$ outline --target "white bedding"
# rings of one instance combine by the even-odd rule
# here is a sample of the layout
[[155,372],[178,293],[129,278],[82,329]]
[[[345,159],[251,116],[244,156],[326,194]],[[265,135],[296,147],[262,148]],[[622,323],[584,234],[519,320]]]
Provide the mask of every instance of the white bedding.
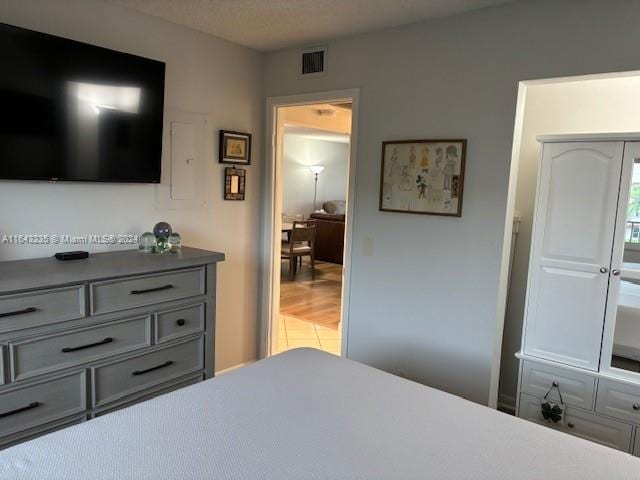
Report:
[[291,480],[314,479],[374,479],[501,480],[505,479],[567,480],[640,479],[640,461],[630,455],[548,429],[347,360],[309,349],[298,349],[265,360],[215,379],[209,380],[74,427],[65,429],[0,452],[0,479],[66,480],[255,479]]

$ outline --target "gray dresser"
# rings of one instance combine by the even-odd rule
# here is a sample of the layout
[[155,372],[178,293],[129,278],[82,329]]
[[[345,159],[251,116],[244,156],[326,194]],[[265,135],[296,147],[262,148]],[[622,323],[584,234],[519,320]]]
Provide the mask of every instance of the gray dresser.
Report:
[[157,255],[142,254],[134,250],[96,254],[81,260],[61,261],[51,258],[0,262],[0,448],[58,429],[81,422],[213,376],[216,290],[216,263],[225,259],[221,253],[183,247],[180,252]]

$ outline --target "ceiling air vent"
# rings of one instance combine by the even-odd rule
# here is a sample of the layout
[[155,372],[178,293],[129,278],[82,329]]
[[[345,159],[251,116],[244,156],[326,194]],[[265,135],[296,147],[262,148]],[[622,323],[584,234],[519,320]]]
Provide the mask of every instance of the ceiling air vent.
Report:
[[313,48],[302,52],[302,65],[301,74],[304,76],[321,74],[325,72],[326,64],[326,48]]

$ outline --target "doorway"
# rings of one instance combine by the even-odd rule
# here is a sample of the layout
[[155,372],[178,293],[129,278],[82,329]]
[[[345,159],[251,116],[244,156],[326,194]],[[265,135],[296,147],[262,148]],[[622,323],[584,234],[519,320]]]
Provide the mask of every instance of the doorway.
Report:
[[268,100],[267,131],[271,140],[267,146],[267,171],[265,187],[265,222],[262,248],[265,270],[263,277],[261,355],[267,356],[295,348],[306,347],[314,348],[336,355],[348,356],[348,317],[351,240],[358,94],[356,90],[274,98]]

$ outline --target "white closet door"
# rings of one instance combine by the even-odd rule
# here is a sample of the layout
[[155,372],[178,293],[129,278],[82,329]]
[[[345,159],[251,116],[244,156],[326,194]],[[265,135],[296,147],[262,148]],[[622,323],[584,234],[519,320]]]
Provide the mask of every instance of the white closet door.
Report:
[[619,188],[622,162],[623,142],[578,142],[574,143],[544,143],[539,179],[529,276],[529,287],[526,312],[524,350],[527,354],[591,370],[598,370]]

